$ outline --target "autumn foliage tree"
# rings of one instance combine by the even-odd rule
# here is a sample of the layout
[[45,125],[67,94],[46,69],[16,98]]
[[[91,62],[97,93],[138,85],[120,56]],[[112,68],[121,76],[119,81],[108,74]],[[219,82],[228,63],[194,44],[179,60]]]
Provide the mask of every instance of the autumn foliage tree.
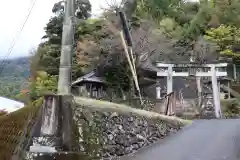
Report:
[[[38,64],[38,69],[41,70],[46,71],[48,74],[53,75],[58,75],[59,70],[60,58],[61,47],[62,29],[64,13],[64,1],[60,1],[53,6],[52,13],[53,11],[54,16],[50,19],[45,28],[45,34],[42,38],[46,40],[44,43],[40,44],[37,51],[41,52],[39,56],[40,58]],[[76,15],[77,21],[76,19],[77,23],[79,19],[84,20],[88,19],[91,15],[91,5],[89,1],[87,0],[77,0],[75,5],[76,9]],[[83,71],[81,69],[81,65],[78,64],[76,60],[76,54],[72,52],[73,56],[73,64],[72,71],[73,79],[75,79],[78,77],[83,75]]]

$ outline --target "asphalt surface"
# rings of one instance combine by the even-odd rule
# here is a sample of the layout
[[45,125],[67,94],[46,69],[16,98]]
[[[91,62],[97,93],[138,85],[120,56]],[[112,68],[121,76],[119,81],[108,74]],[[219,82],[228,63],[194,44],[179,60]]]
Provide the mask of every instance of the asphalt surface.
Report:
[[194,121],[194,123],[184,128],[180,131],[175,134],[168,137],[163,140],[156,143],[146,148],[140,150],[133,155],[121,158],[121,160],[240,160],[240,120],[236,119],[230,120],[200,120]]

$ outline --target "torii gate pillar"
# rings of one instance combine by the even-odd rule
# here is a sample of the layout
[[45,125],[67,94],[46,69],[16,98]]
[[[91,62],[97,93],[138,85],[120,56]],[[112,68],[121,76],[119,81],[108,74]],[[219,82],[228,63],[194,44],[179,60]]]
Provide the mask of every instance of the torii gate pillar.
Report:
[[214,99],[215,113],[216,118],[221,118],[222,115],[221,111],[220,98],[220,91],[218,85],[216,73],[216,68],[213,64],[213,66],[211,66],[211,71],[212,75],[211,77],[212,83],[213,97]]

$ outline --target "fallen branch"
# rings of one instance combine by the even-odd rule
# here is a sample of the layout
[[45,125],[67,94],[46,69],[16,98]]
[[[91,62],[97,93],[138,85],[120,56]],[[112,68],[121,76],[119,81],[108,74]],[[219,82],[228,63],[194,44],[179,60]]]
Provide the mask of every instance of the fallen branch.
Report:
[[74,97],[76,105],[82,105],[80,106],[86,107],[91,110],[97,111],[108,112],[116,112],[120,114],[128,115],[132,113],[133,114],[144,117],[148,118],[161,120],[170,124],[183,126],[191,123],[193,122],[189,120],[185,120],[174,116],[168,116],[144,110],[133,108],[126,105],[113,103],[105,101],[91,99],[89,98],[78,97]]

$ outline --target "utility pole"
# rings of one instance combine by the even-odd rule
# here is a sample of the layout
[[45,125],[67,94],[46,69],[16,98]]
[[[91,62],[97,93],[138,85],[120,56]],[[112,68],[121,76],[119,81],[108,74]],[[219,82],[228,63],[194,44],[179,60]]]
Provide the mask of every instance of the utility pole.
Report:
[[59,71],[58,88],[58,94],[61,95],[69,95],[71,91],[70,87],[71,85],[71,68],[73,51],[74,39],[74,26],[75,6],[75,0],[66,0],[65,9],[65,14],[63,26],[62,41],[61,55]]
[[61,55],[59,71],[58,88],[58,99],[59,103],[58,108],[59,108],[58,117],[61,117],[60,125],[61,131],[62,144],[64,147],[63,151],[71,151],[74,145],[76,144],[74,141],[76,136],[73,131],[74,123],[73,117],[74,113],[72,106],[73,106],[73,97],[71,94],[71,78],[72,80],[71,69],[74,43],[75,25],[75,1],[77,0],[65,0],[65,15],[63,25],[62,41],[61,50]]
[[[32,143],[29,148],[29,152],[40,153],[57,153],[60,147],[62,151],[66,152],[71,151],[76,146],[75,137],[73,130],[73,114],[72,105],[73,97],[71,94],[70,86],[71,80],[71,69],[74,40],[74,28],[75,4],[75,0],[66,0],[65,9],[65,14],[63,26],[62,41],[61,56],[59,72],[58,89],[58,95],[52,94],[48,95],[44,95],[44,100],[41,113],[41,118],[38,120],[40,125],[40,131],[34,131],[32,137],[32,142],[35,138],[36,144]],[[47,155],[43,154],[38,156],[38,158],[47,159]],[[52,159],[54,156],[52,154]]]

